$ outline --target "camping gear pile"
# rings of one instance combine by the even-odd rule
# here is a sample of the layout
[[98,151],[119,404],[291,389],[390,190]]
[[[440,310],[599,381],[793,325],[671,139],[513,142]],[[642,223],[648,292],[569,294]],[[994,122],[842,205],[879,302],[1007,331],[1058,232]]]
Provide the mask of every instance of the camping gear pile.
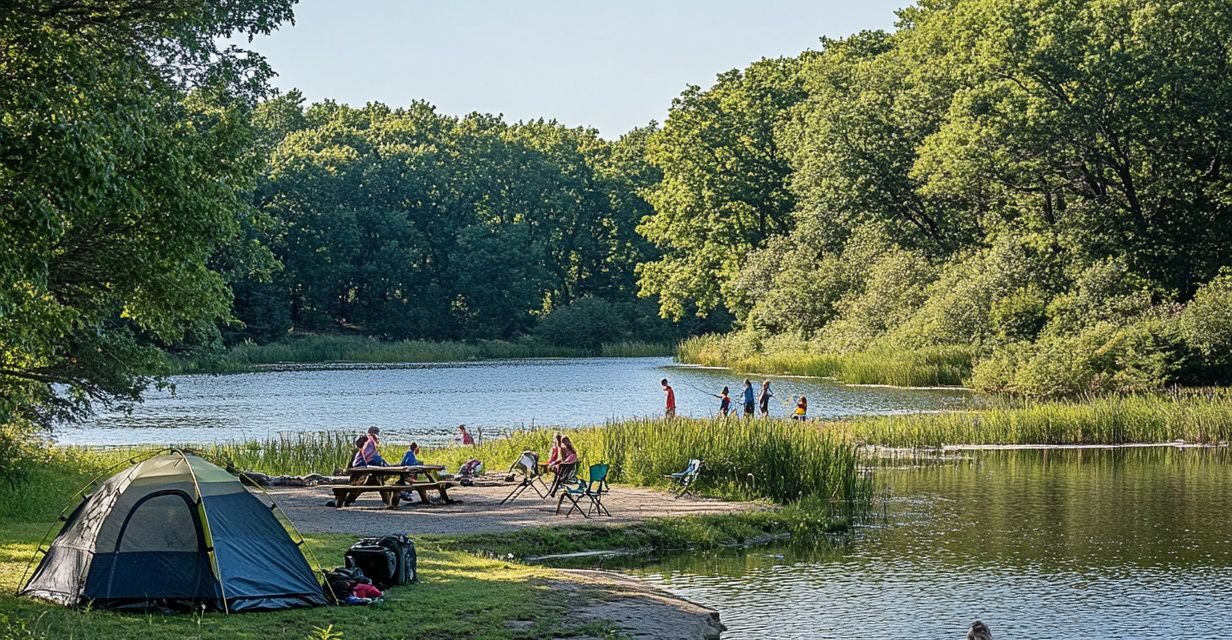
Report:
[[325,572],[327,590],[334,600],[341,604],[369,604],[379,600],[383,595],[382,591],[390,587],[417,582],[417,556],[413,541],[401,534],[393,534],[381,537],[361,539],[350,547],[345,554],[345,566]]

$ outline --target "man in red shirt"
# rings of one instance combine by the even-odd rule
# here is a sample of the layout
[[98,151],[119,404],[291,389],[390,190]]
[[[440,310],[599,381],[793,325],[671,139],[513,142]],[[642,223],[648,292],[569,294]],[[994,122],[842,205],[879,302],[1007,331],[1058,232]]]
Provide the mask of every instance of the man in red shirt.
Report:
[[666,395],[666,402],[665,417],[670,419],[675,417],[676,409],[676,402],[673,388],[668,384],[668,380],[665,378],[661,380],[661,385]]

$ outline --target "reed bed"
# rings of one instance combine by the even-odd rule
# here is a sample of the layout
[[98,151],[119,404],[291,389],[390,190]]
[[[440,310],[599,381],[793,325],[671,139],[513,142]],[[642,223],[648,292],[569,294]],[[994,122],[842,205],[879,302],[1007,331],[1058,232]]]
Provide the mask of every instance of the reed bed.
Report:
[[369,337],[330,335],[308,335],[262,345],[247,343],[233,347],[217,358],[175,360],[169,364],[176,373],[227,373],[248,371],[263,365],[325,363],[365,363],[386,364],[412,362],[422,363],[553,357],[586,357],[598,355],[613,357],[659,356],[672,354],[674,347],[669,343],[625,342],[602,345],[597,351],[551,345],[532,339],[509,341],[438,342],[418,340],[384,341]]
[[1165,394],[1094,398],[1068,402],[1024,402],[1016,405],[969,412],[875,417],[834,424],[833,428],[867,444],[897,447],[938,447],[944,445],[1106,445],[1160,443],[1182,440],[1188,443],[1216,444],[1232,442],[1232,396],[1220,392],[1203,395],[1183,396]]
[[[786,504],[810,496],[840,504],[855,504],[867,497],[871,481],[858,470],[859,452],[844,436],[818,429],[802,429],[798,422],[733,419],[639,419],[608,423],[604,426],[567,431],[579,451],[583,466],[601,462],[611,464],[613,481],[645,486],[666,485],[664,475],[683,469],[691,457],[704,460],[702,488],[708,493],[743,499],[767,499]],[[551,446],[553,430],[524,430],[473,448],[451,448],[424,453],[431,460],[454,466],[471,457],[482,459],[489,468],[498,470],[513,462],[523,450],[533,450],[545,457]]]
[[909,387],[962,385],[971,376],[972,354],[969,347],[935,347],[906,351],[870,351],[840,354],[819,353],[797,348],[765,352],[755,351],[735,345],[725,336],[706,335],[687,339],[677,347],[677,357],[680,361],[700,365],[725,367],[747,373],[797,375],[832,378],[850,384],[879,384]]

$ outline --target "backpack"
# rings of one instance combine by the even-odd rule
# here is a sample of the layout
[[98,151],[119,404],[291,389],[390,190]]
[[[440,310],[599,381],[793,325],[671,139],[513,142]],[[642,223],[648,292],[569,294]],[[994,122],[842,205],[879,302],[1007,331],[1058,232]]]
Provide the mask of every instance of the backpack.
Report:
[[363,583],[371,584],[373,582],[358,568],[337,567],[323,572],[325,580],[323,587],[326,595],[336,602],[342,602],[348,597],[356,584]]
[[393,586],[417,582],[417,555],[413,542],[403,534],[393,534],[377,538],[363,538],[349,548],[346,554],[348,566],[360,567],[376,586],[383,589]]
[[473,477],[481,474],[483,467],[482,462],[473,458],[461,465],[458,472],[458,476],[463,477]]

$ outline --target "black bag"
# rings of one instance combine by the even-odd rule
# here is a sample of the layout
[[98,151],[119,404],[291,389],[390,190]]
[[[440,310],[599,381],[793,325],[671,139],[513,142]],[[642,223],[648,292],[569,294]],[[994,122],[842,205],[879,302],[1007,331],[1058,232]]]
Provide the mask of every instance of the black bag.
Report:
[[395,534],[376,538],[363,538],[347,551],[347,565],[361,567],[379,588],[417,582],[417,554],[413,542],[403,534]]
[[373,544],[368,544],[366,540],[362,540],[349,548],[345,555],[345,560],[348,567],[357,568],[372,581],[374,585],[383,590],[396,583],[396,577],[398,573],[398,559],[394,552],[384,546]]
[[327,596],[332,596],[333,601],[340,602],[346,599],[350,594],[355,585],[360,583],[371,584],[371,580],[365,576],[360,568],[348,568],[338,567],[324,572],[325,583],[324,587]]
[[362,543],[379,545],[392,551],[397,559],[397,572],[395,576],[395,581],[391,583],[399,585],[417,582],[417,554],[413,541],[403,534],[392,534],[380,538],[368,539],[363,540]]

